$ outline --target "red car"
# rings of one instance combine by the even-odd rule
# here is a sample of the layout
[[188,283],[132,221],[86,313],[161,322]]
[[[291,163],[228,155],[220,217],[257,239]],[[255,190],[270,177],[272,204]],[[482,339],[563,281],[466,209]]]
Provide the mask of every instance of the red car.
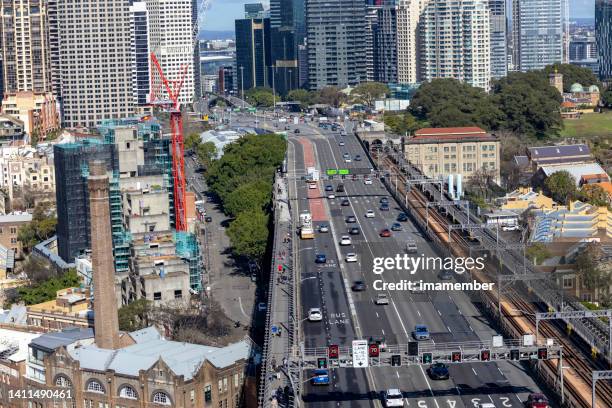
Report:
[[529,395],[527,400],[525,402],[525,407],[530,408],[550,408],[550,406],[547,399],[543,394],[539,393],[534,393]]
[[382,237],[391,237],[392,234],[390,230],[388,229],[382,229],[379,235]]

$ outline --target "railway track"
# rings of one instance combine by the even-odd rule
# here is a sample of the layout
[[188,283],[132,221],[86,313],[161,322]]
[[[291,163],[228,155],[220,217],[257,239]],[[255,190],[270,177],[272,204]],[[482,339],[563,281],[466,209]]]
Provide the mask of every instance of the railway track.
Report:
[[[597,366],[597,362],[592,360],[591,356],[576,346],[563,330],[556,325],[543,322],[539,328],[540,335],[546,338],[557,338],[563,346],[565,383],[565,391],[570,394],[571,400],[583,407],[591,407],[592,370],[603,369]],[[381,159],[385,170],[393,171],[398,179],[398,189],[406,199],[406,206],[410,206],[439,241],[449,246],[456,255],[464,255],[470,250],[471,242],[460,230],[451,230],[449,235],[448,224],[452,222],[444,215],[432,208],[427,209],[427,204],[430,200],[423,192],[416,188],[412,188],[408,193],[404,187],[409,177],[401,172],[394,160],[385,154]],[[513,289],[506,292],[501,300],[504,304],[502,315],[518,334],[535,333],[536,320],[535,313],[540,312],[537,305],[527,301],[520,293]],[[612,407],[612,386],[607,382],[599,381],[596,388],[597,400],[597,408]],[[556,360],[542,362],[553,375],[557,372],[558,368]],[[492,293],[488,293],[489,300],[493,303],[498,302]],[[494,276],[498,271],[494,268],[487,271]],[[482,280],[494,281],[487,277],[481,276]],[[515,311],[520,311],[520,315],[516,315]]]

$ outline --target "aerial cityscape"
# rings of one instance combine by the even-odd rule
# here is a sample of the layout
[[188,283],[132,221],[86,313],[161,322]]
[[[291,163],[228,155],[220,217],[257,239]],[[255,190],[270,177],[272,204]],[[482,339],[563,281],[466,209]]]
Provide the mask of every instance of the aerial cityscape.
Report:
[[532,408],[612,408],[612,0],[0,0],[0,408],[298,408],[303,407]]

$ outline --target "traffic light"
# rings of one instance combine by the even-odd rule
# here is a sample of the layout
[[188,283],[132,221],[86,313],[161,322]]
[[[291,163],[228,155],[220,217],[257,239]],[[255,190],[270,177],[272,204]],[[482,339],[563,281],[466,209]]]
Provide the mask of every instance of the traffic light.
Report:
[[422,363],[425,364],[431,364],[433,360],[432,355],[432,353],[423,353],[422,358]]
[[317,367],[320,369],[326,369],[328,365],[327,364],[327,358],[321,357],[319,358],[317,358]]
[[541,360],[547,360],[547,348],[539,348],[538,351],[538,359]]
[[462,359],[462,355],[460,351],[456,351],[451,353],[451,362],[456,363],[462,362],[461,361]]
[[520,351],[517,349],[513,349],[511,350],[510,351],[510,360],[517,361],[520,359]]
[[337,345],[330,345],[328,348],[328,358],[331,359],[338,359],[339,357],[339,346]]
[[369,345],[369,357],[379,357],[380,352],[379,345],[375,343],[373,343]]
[[341,175],[341,179],[343,180],[347,177],[345,175]]
[[401,366],[401,355],[392,355],[391,360],[391,365],[394,366]]
[[408,355],[411,356],[418,356],[419,352],[419,347],[418,342],[414,341],[410,341],[408,344]]
[[490,361],[490,350],[481,350],[480,355],[480,360],[483,361]]

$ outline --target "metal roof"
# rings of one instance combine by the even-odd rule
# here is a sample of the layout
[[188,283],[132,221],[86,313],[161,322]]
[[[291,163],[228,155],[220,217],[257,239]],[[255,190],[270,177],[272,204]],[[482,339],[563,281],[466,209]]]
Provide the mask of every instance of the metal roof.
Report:
[[60,332],[49,332],[33,340],[31,343],[34,347],[45,349],[51,352],[63,346],[67,346],[81,340],[90,339],[94,337],[94,333],[92,328],[70,328]]
[[544,146],[540,147],[532,147],[528,148],[528,150],[532,160],[534,159],[551,158],[557,158],[567,156],[590,156],[590,150],[588,146],[584,144],[576,144],[574,145]]
[[574,178],[577,186],[579,185],[580,181],[584,175],[601,174],[606,174],[605,170],[597,163],[585,163],[581,164],[571,164],[559,166],[554,165],[548,166],[542,166],[541,168],[545,175],[548,177],[553,174],[560,171],[566,171],[571,174]]

